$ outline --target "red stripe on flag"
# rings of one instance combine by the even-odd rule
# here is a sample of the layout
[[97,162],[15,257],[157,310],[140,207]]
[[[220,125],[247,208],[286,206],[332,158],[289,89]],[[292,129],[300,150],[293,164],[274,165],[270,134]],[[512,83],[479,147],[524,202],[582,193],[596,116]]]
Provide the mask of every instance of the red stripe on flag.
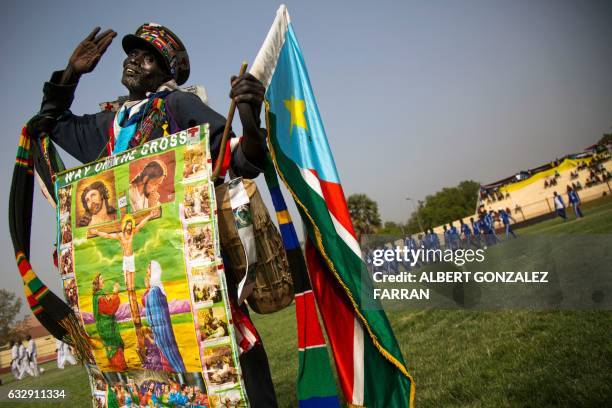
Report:
[[344,193],[341,184],[330,182],[320,179],[315,169],[309,169],[317,178],[320,184],[324,199],[327,204],[328,209],[350,234],[356,239],[356,234],[354,230],[346,202]]
[[306,241],[306,259],[312,286],[333,352],[339,380],[344,395],[350,402],[353,394],[354,365],[353,361],[354,319],[352,307],[348,303],[343,292],[324,265],[309,237]]
[[326,344],[325,342],[321,328],[318,321],[317,312],[313,292],[310,291],[302,295],[295,297],[297,323],[298,341],[298,348],[303,349],[307,347],[317,346]]

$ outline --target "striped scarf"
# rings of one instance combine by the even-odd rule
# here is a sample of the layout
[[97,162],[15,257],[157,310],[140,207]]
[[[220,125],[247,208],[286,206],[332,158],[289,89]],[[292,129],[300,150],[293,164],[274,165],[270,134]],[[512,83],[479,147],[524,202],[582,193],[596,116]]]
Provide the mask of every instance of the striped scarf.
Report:
[[109,131],[110,135],[107,151],[108,155],[120,153],[122,151],[139,146],[147,141],[154,129],[160,126],[163,130],[163,137],[177,131],[178,127],[169,113],[166,108],[166,97],[172,92],[178,89],[176,82],[174,80],[170,80],[159,87],[156,92],[147,94],[147,98],[137,102],[125,102],[121,108],[117,111],[112,125]]
[[[40,279],[33,270],[29,260],[34,186],[34,167],[45,180],[45,175],[51,175],[60,168],[61,162],[55,159],[56,152],[49,143],[47,135],[41,135],[40,139],[32,139],[24,126],[19,142],[13,174],[9,202],[9,227],[19,271],[23,281],[24,289],[29,306],[35,316],[40,322],[53,336],[74,347],[80,360],[86,362],[93,361],[87,335],[75,314],[69,306],[50,290]],[[45,183],[48,189],[51,184],[51,176]]]

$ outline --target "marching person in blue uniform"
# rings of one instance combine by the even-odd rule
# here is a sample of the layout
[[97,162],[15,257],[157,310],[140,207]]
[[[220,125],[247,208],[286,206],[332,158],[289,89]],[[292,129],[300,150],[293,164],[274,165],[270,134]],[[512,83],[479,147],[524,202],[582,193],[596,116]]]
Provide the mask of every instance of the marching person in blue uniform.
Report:
[[[409,251],[411,251],[410,254],[412,254],[412,251],[417,251],[418,247],[416,240],[410,235],[408,235],[405,240],[405,244]],[[414,267],[420,266],[419,262],[415,263]],[[410,259],[410,262],[413,262],[412,257],[413,256],[409,255]]]
[[514,238],[518,238],[512,229],[512,228],[510,224],[510,220],[512,220],[512,222],[516,223],[515,219],[507,212],[502,208],[501,207],[498,211],[504,225],[505,230],[506,234],[506,240],[508,240],[511,233]]
[[500,241],[495,232],[494,222],[493,215],[493,209],[488,212],[485,210],[483,213],[483,220],[485,227],[487,245],[491,245],[495,244]]
[[453,250],[457,250],[459,247],[460,238],[459,235],[457,228],[454,226],[452,222],[450,224],[450,230],[451,246]]
[[474,243],[479,249],[481,245],[481,241],[480,230],[481,230],[479,221],[475,221],[473,217],[470,217],[470,222],[472,226],[474,239]]
[[425,238],[427,237],[422,234],[419,234],[418,237],[418,245],[420,248],[427,249],[428,245],[427,239]]
[[466,248],[471,248],[471,238],[472,232],[469,226],[461,219],[460,222],[461,233],[463,234],[464,238],[464,243],[463,247]]
[[430,228],[429,231],[429,236],[430,248],[433,249],[440,249],[440,243],[438,235]]
[[443,225],[443,229],[444,243],[446,249],[452,249],[452,243],[451,232],[448,226],[447,225]]
[[583,214],[580,207],[581,205],[581,201],[576,189],[575,189],[568,185],[567,188],[568,200],[569,202],[572,206],[577,219],[583,217]]

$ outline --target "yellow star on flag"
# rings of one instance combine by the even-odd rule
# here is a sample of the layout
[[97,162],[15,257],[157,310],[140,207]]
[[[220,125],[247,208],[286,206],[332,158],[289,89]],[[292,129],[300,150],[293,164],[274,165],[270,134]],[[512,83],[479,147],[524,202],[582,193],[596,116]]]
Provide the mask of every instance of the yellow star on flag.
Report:
[[304,100],[296,99],[293,97],[289,100],[284,100],[284,105],[289,111],[291,115],[290,132],[290,136],[294,126],[298,126],[306,130],[307,130],[307,124],[306,119],[304,113],[306,109]]

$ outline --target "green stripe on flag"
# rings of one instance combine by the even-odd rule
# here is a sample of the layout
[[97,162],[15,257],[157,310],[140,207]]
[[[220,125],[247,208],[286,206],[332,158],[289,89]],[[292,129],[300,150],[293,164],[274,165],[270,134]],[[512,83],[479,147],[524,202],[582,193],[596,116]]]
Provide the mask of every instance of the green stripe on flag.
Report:
[[[327,348],[324,346],[321,347],[311,348],[299,351],[298,384],[298,396],[299,400],[304,400],[315,397],[320,397],[333,396],[337,395],[335,383],[331,369]],[[318,367],[320,371],[306,370],[306,366],[314,367]],[[302,376],[304,372],[307,376]]]
[[410,395],[407,391],[411,386],[411,380],[403,375],[398,375],[399,372],[388,360],[381,358],[376,348],[371,341],[364,341],[364,379],[364,401],[369,401],[370,405],[366,404],[368,408],[383,407],[382,405],[374,405],[373,402],[379,402],[384,395],[386,405],[383,408],[392,407],[409,407]]

